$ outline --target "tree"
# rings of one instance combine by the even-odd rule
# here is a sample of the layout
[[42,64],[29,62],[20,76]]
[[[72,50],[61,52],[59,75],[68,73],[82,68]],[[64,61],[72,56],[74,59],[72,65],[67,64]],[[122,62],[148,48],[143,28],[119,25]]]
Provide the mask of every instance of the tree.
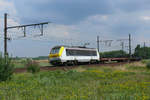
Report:
[[137,57],[143,59],[150,59],[150,47],[142,47],[139,45],[137,45],[136,49],[135,47],[135,51],[133,55],[135,57]]
[[128,55],[125,51],[119,50],[115,51],[112,51],[100,53],[100,56],[103,58],[115,58],[128,57]]

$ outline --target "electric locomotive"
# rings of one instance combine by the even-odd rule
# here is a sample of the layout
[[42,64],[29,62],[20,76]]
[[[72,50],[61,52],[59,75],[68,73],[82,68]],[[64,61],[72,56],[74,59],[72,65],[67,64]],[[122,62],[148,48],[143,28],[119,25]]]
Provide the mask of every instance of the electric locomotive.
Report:
[[49,55],[49,62],[53,65],[72,65],[82,63],[98,63],[100,60],[100,56],[98,50],[94,48],[90,48],[77,46],[56,46],[52,48]]

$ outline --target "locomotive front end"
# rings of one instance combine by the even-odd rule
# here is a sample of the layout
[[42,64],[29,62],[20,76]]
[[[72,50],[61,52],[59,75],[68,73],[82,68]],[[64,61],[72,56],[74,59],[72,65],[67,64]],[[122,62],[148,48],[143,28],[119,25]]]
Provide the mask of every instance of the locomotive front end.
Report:
[[61,57],[64,49],[64,47],[56,47],[52,48],[50,53],[49,56],[49,62],[53,65],[58,65],[62,63],[61,61]]

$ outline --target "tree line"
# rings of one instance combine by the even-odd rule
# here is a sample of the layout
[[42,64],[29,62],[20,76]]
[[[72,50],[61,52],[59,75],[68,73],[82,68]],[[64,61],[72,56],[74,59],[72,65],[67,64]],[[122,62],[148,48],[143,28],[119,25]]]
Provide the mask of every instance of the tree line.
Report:
[[150,59],[150,47],[145,47],[147,46],[142,47],[139,45],[137,45],[135,49],[135,51],[133,55],[133,57],[137,57],[143,59]]
[[[150,59],[150,47],[146,47],[146,46],[143,47],[139,45],[137,45],[135,49],[133,55],[132,53],[132,57],[137,58],[146,59]],[[116,50],[116,51],[102,52],[100,54],[101,57],[104,58],[116,58],[129,57],[129,54],[126,52],[122,50]]]
[[125,51],[121,50],[117,50],[115,51],[111,51],[105,52],[101,52],[100,55],[101,58],[119,58],[128,57],[128,55]]

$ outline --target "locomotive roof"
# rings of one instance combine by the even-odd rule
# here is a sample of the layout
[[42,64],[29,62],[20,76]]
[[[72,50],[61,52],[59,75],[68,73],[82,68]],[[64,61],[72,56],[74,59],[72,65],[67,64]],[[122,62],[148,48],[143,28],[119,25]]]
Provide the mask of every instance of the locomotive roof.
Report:
[[90,48],[82,46],[72,46],[60,45],[61,46],[56,46],[52,48],[58,48],[63,46],[69,48],[82,48],[85,49],[83,48],[90,49],[97,49],[95,48]]

